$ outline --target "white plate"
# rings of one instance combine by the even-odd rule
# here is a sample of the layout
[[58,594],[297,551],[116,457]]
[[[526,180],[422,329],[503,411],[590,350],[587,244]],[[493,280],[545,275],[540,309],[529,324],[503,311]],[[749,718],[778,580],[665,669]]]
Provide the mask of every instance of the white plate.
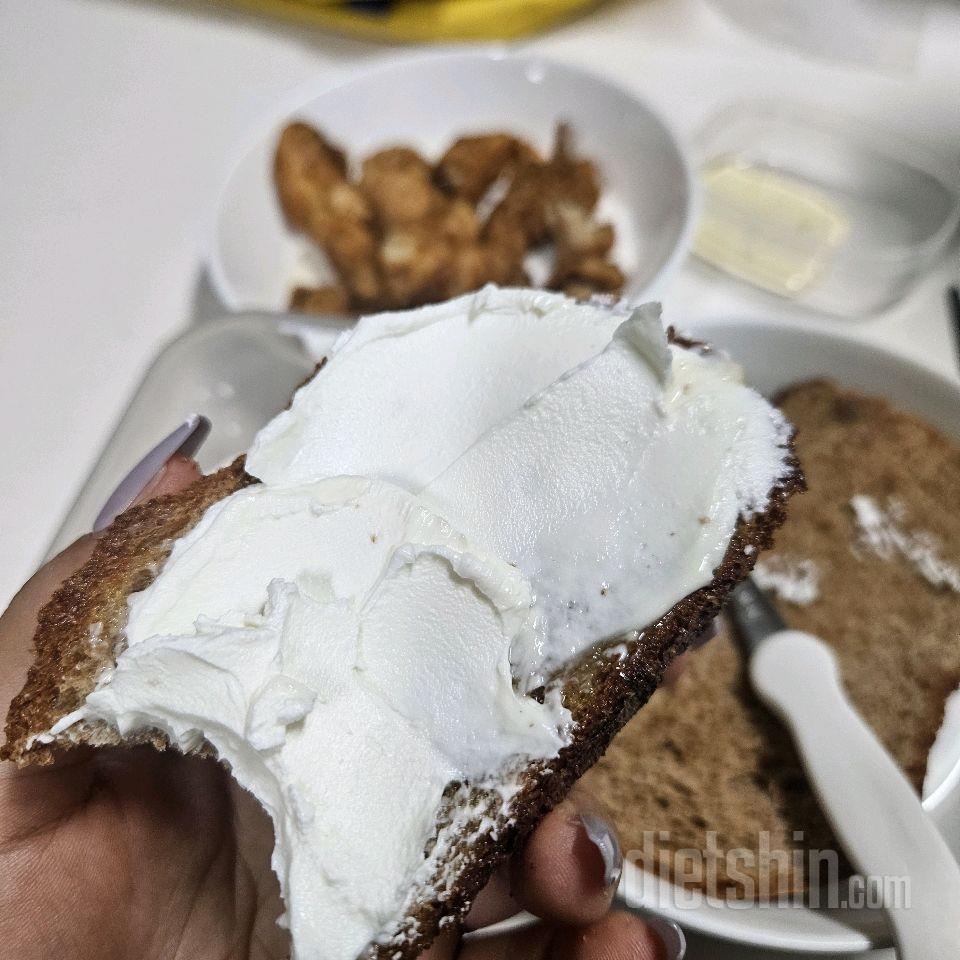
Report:
[[628,276],[627,294],[654,296],[685,255],[691,238],[694,180],[685,155],[666,125],[643,103],[630,94],[585,71],[529,56],[486,51],[430,56],[396,62],[362,74],[339,86],[309,89],[266,120],[231,170],[217,204],[207,257],[211,281],[222,302],[232,310],[285,310],[293,283],[322,282],[330,277],[322,257],[306,239],[288,230],[279,208],[272,179],[272,163],[277,136],[287,121],[298,117],[316,126],[356,158],[390,144],[407,143],[435,158],[461,133],[507,129],[546,149],[559,119],[572,123],[578,151],[597,162],[605,185],[599,213],[617,227],[616,259]]
[[[960,442],[960,387],[932,371],[881,349],[841,335],[818,324],[805,327],[754,321],[703,321],[684,329],[727,351],[745,368],[747,381],[768,396],[796,381],[827,376],[848,387],[884,396],[897,406],[917,414]],[[850,953],[890,944],[882,913],[876,910],[816,910],[805,907],[749,904],[680,904],[676,886],[626,864],[621,891],[628,905],[668,916],[685,927],[709,935],[754,946],[812,953]],[[923,803],[960,859],[960,737],[952,746],[953,761],[940,766],[947,769],[939,784],[930,784]]]

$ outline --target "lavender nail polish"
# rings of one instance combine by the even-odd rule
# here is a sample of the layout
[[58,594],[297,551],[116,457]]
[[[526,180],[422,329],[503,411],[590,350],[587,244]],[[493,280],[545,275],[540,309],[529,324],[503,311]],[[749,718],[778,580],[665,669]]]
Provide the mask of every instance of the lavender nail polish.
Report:
[[204,415],[193,414],[148,452],[142,458],[119,483],[104,505],[93,524],[93,531],[97,532],[108,526],[118,514],[127,508],[148,485],[170,457],[177,454],[192,458],[210,432],[211,423]]
[[667,957],[671,960],[683,960],[686,953],[686,939],[680,926],[673,921],[660,917],[646,917],[645,921],[647,925],[657,936],[665,946]]
[[618,839],[611,826],[602,818],[590,813],[581,813],[580,818],[587,836],[600,852],[604,867],[604,887],[616,886],[619,882],[622,871],[622,855]]

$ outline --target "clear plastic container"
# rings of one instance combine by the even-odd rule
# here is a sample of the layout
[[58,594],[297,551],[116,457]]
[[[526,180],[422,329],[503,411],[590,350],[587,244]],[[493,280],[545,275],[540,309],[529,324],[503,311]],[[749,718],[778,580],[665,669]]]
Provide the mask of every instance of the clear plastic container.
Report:
[[927,268],[941,257],[960,219],[960,171],[913,144],[865,126],[856,121],[797,106],[757,101],[728,107],[707,124],[697,140],[697,158],[703,190],[703,209],[693,248],[699,258],[716,269],[774,295],[835,316],[862,320],[897,303]]

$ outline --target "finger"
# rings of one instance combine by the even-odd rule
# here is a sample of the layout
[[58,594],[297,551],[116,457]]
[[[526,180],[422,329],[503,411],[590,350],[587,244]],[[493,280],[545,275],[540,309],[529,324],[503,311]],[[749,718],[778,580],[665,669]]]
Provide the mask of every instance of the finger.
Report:
[[[89,559],[97,539],[97,534],[89,534],[79,539],[37,571],[16,594],[0,620],[0,717],[5,716],[12,698],[22,685],[33,656],[31,641],[35,628],[39,611],[65,579],[73,573]],[[197,464],[180,451],[165,459],[151,475],[144,479],[136,492],[129,487],[129,474],[116,489],[126,487],[133,495],[133,503],[140,503],[153,497],[183,489],[200,476]],[[194,434],[185,449],[190,449],[198,433]],[[155,449],[162,447],[169,438],[165,438]],[[116,492],[109,498],[115,501]]]
[[494,874],[475,899],[464,924],[466,930],[476,930],[499,922],[517,913],[522,909],[511,893],[512,882],[510,864],[503,864]]
[[[158,444],[123,478],[109,498],[94,524],[94,530],[102,529],[104,517],[110,515],[109,523],[115,516],[112,505],[123,503],[123,509],[163,494],[172,493],[184,488],[200,477],[199,467],[190,457],[209,430],[209,420],[195,415]],[[11,633],[26,622],[32,627],[39,609],[66,578],[90,558],[96,539],[95,533],[80,538],[34,574],[14,597],[7,611],[0,620],[2,627],[0,635]],[[171,437],[177,443],[170,453]],[[157,463],[157,452],[165,454]],[[144,470],[144,464],[151,468],[147,474]]]
[[93,531],[102,530],[133,503],[141,500],[158,475],[166,470],[166,466],[171,459],[176,457],[189,460],[196,452],[210,431],[210,421],[201,415],[195,414],[189,417],[143,456],[122,479],[104,505],[93,524]]
[[547,955],[552,960],[678,960],[683,954],[667,948],[666,944],[649,925],[636,916],[622,912],[613,912],[587,928],[558,930],[554,935]]
[[585,925],[596,921],[608,911],[622,871],[621,848],[614,828],[598,810],[596,803],[582,789],[575,792],[544,819],[512,864],[512,896],[522,907],[539,917],[567,924]]
[[[42,568],[21,588],[0,620],[0,724],[4,722],[10,702],[23,685],[34,655],[32,641],[39,609],[64,579],[87,560],[96,541],[93,535],[87,535],[74,543]],[[89,786],[89,779],[80,776],[63,778],[52,767],[35,767],[19,770],[11,763],[0,763],[0,834],[6,841],[32,833],[41,825],[56,821],[61,815],[81,801]],[[60,764],[65,769],[83,759],[78,751]]]
[[511,933],[465,941],[457,960],[546,960],[556,929],[542,923]]
[[[98,534],[87,534],[76,541],[42,567],[21,587],[0,619],[0,707],[5,711],[9,699],[4,688],[9,680],[22,677],[31,656],[30,645],[23,640],[32,637],[39,610],[65,580],[89,559],[98,538]],[[175,492],[187,486],[200,476],[200,472],[193,460],[177,455],[165,463],[136,498],[137,503],[162,494]]]
[[[37,571],[18,592],[0,619],[0,724],[8,711],[10,702],[23,684],[34,655],[32,641],[39,611],[63,582],[90,558],[99,535],[90,533],[71,545]],[[38,829],[42,825],[56,820],[83,800],[89,788],[89,770],[83,775],[78,774],[88,756],[85,750],[73,750],[58,758],[55,766],[35,767],[19,770],[7,764],[0,765],[0,779],[3,783],[4,831],[9,837]],[[163,463],[134,499],[139,502],[164,493],[171,493],[192,483],[200,474],[195,463],[182,454],[176,454]],[[62,772],[71,768],[75,775],[64,777]]]
[[512,862],[499,870],[477,897],[465,923],[466,929],[475,930],[501,921],[525,909],[539,916],[567,923],[588,923],[603,915],[610,905],[622,867],[619,843],[614,830],[598,811],[598,804],[586,790],[578,786],[565,801],[547,815]]
[[160,469],[137,496],[129,506],[137,505],[159,496],[179,492],[201,477],[201,472],[195,461],[181,454],[175,454],[166,461]]
[[32,639],[36,626],[38,612],[61,583],[87,560],[92,552],[95,542],[94,535],[86,535],[67,548],[33,575],[16,594],[0,620],[0,718],[5,717],[10,701],[23,684],[29,666],[33,658]]

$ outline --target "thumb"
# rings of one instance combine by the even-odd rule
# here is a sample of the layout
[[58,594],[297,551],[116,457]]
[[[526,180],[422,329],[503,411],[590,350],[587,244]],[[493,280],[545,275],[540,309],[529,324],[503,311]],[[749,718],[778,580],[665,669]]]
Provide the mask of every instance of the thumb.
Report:
[[202,415],[193,414],[146,453],[130,470],[113,491],[93,523],[93,531],[98,532],[108,526],[119,514],[133,505],[163,494],[181,489],[199,477],[199,471],[191,459],[210,432],[210,421]]
[[96,532],[81,537],[37,571],[16,594],[0,619],[0,717],[5,716],[11,700],[24,681],[33,656],[32,638],[36,627],[38,613],[61,584],[90,558],[100,533],[122,510],[160,495],[178,492],[200,477],[200,471],[191,457],[209,431],[209,420],[194,415],[148,452],[120,482],[97,519]]
[[[84,762],[85,752],[76,751],[53,766],[20,771],[11,764],[0,764],[0,847],[4,837],[27,835],[58,819],[82,801],[89,788],[90,771]],[[62,583],[90,558],[100,534],[91,533],[78,540],[37,571],[15,596],[0,620],[0,718],[5,716],[13,697],[23,684],[34,655],[32,642],[39,612]],[[183,439],[171,455],[168,437],[143,458],[119,485],[117,491],[128,490],[118,498],[116,490],[111,500],[125,500],[124,507],[185,488],[201,475],[197,466],[183,451]],[[165,454],[148,475],[142,466],[158,448]],[[138,490],[131,491],[130,477],[141,477]],[[203,436],[210,425],[204,421]]]

